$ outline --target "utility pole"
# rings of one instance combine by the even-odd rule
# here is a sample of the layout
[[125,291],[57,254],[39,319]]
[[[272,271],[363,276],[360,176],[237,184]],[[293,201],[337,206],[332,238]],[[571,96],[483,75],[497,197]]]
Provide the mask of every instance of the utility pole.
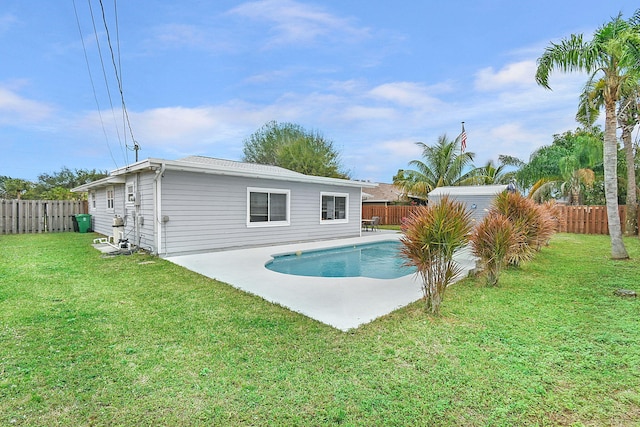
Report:
[[134,139],[134,144],[133,148],[135,152],[135,162],[138,162],[138,153],[140,149],[140,147],[138,143]]

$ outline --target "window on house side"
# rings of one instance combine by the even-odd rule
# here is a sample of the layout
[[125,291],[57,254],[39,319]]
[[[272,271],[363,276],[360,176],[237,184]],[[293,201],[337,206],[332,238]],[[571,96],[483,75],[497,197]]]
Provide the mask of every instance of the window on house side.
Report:
[[127,187],[127,201],[128,203],[132,203],[136,201],[135,200],[134,184],[128,184]]
[[321,217],[322,221],[334,221],[338,220],[342,222],[347,222],[348,218],[347,216],[348,196],[347,194],[333,194],[323,193],[321,196]]
[[113,211],[114,209],[114,188],[109,186],[106,190],[106,202],[107,210],[109,210]]
[[289,225],[289,190],[266,189],[248,188],[248,225],[256,226],[265,225],[263,226],[274,225]]

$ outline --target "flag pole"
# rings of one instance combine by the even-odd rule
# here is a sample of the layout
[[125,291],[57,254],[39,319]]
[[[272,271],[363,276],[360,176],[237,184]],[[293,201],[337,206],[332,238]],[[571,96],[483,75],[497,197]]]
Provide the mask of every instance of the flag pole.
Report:
[[[460,145],[460,157],[462,156],[466,147],[466,132],[464,126],[465,121],[462,121],[461,124]],[[459,180],[461,180],[462,174],[462,163],[460,163]]]

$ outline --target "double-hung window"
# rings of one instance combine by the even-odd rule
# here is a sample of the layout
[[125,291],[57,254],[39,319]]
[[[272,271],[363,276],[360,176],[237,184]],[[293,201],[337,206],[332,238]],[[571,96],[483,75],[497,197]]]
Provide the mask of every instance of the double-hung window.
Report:
[[114,211],[114,205],[115,195],[114,188],[115,187],[111,186],[106,188],[106,205],[107,211]]
[[321,195],[321,222],[348,222],[348,194],[344,193],[323,193]]
[[281,226],[290,224],[290,190],[276,189],[255,188],[249,187],[247,190],[247,226],[255,227],[266,226]]

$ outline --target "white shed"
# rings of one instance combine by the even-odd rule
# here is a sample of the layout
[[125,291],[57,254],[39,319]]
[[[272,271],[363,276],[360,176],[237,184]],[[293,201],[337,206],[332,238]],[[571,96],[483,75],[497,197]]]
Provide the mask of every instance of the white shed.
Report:
[[464,203],[467,209],[472,212],[472,220],[477,221],[482,220],[487,213],[495,197],[507,189],[507,185],[485,185],[483,186],[461,186],[439,187],[435,189],[428,194],[428,199],[430,204],[439,202],[443,196],[447,195],[451,198]]

